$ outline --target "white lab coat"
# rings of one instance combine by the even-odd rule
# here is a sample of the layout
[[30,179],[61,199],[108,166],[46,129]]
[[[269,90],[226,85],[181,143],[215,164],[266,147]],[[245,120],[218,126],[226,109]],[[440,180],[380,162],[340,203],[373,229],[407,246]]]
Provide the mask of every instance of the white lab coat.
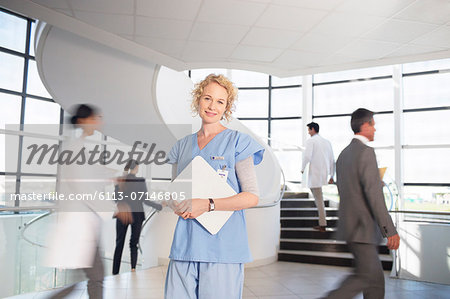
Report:
[[[48,231],[47,245],[48,249],[44,261],[44,266],[66,269],[72,269],[92,267],[99,240],[102,221],[102,217],[111,219],[115,206],[113,202],[96,200],[94,201],[60,201],[56,215],[56,222]],[[59,171],[59,176],[58,192],[65,195],[66,197],[70,194],[93,194],[96,192],[104,191],[104,186],[113,183],[111,179],[117,171],[98,164],[90,165],[85,163],[82,165],[61,165]],[[63,148],[73,150],[76,154],[84,145],[84,141],[80,138],[70,142]]]
[[333,152],[332,147],[330,142],[318,134],[316,134],[306,141],[305,148],[303,155],[302,171],[303,173],[308,163],[310,164],[309,168],[308,181],[308,188],[318,188],[324,185],[328,184],[329,176],[332,177],[335,171],[335,164]]

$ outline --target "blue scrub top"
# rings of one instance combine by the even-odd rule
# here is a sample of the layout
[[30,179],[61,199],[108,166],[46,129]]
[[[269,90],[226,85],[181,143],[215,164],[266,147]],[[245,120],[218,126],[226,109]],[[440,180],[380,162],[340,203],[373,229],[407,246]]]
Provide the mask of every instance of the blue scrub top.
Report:
[[[211,234],[195,219],[185,219],[179,217],[175,231],[169,258],[173,260],[185,261],[231,263],[246,263],[252,261],[248,243],[245,215],[244,210],[235,211],[230,218],[216,235]],[[198,146],[197,133],[189,135],[177,141],[170,151],[168,163],[172,164],[177,163],[177,175],[197,156],[201,156],[216,170],[225,168],[228,172],[227,183],[238,193],[242,191],[236,175],[235,168],[236,163],[253,155],[253,160],[255,165],[259,164],[263,158],[264,148],[248,135],[231,129],[226,129],[214,137],[201,151]],[[211,157],[224,157],[224,159],[215,159]]]

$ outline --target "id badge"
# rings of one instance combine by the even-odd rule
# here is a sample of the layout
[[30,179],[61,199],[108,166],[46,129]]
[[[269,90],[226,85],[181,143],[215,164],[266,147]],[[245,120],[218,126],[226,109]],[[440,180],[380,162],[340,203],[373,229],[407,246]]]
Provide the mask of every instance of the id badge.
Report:
[[218,169],[217,172],[222,179],[227,180],[228,175],[228,171],[223,169]]

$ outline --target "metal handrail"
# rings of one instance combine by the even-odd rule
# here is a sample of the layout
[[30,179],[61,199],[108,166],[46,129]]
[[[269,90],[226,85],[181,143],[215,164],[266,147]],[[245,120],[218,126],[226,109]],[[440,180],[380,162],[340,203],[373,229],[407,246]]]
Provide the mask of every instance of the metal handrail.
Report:
[[33,207],[0,207],[0,212],[13,212],[28,211],[32,211],[49,210],[54,210],[54,208],[53,207],[45,206],[35,206]]
[[46,248],[47,247],[43,245],[32,241],[25,236],[25,233],[28,228],[29,227],[35,222],[52,214],[54,212],[51,210],[45,213],[38,216],[34,218],[28,222],[24,224],[23,228],[21,230],[21,236],[24,240],[28,242],[32,245],[38,246],[42,248]]
[[413,210],[391,210],[390,213],[394,213],[413,214],[418,214],[431,215],[435,215],[450,216],[450,212],[441,212],[431,211]]
[[[142,224],[141,228],[141,232],[142,232],[144,228],[149,221],[149,220],[159,211],[153,208],[152,212],[148,215]],[[140,244],[140,238],[139,238],[137,246],[139,250],[142,256],[142,250]]]

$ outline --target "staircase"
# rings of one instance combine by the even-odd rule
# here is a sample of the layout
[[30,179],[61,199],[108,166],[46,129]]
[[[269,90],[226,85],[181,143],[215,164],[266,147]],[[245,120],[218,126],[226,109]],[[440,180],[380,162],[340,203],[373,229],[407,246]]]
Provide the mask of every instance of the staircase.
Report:
[[[319,232],[311,227],[318,225],[318,212],[315,206],[314,199],[309,197],[308,192],[297,193],[287,192],[281,201],[281,215],[280,219],[281,225],[280,248],[278,255],[278,261],[285,261],[340,266],[352,266],[353,258],[345,242],[334,240],[334,234],[336,230],[338,218],[338,209],[330,207],[330,200],[324,199],[327,223],[327,232]],[[385,270],[391,270],[392,266],[392,259],[386,245],[379,246],[380,259]]]

